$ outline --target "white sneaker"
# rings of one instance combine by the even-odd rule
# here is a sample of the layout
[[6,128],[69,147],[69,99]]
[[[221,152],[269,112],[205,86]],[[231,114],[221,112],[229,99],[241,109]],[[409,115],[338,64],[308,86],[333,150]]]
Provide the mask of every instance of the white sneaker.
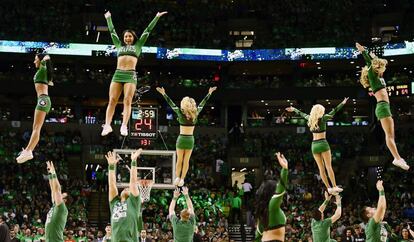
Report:
[[179,186],[178,185],[180,181],[180,179],[178,176],[174,181],[173,185],[174,184],[175,186]]
[[120,132],[122,136],[127,136],[128,134],[128,129],[126,125],[121,125]]
[[54,86],[54,85],[53,81],[49,81],[48,84],[48,86]]
[[112,132],[113,131],[111,126],[106,124],[105,124],[102,126],[103,128],[101,135],[101,136],[105,136]]
[[32,151],[24,149],[20,152],[20,153],[18,157],[16,159],[17,163],[21,164],[24,163],[29,160],[33,159],[33,156]]
[[328,193],[332,195],[338,195],[339,193],[340,192],[336,192],[338,191],[333,188],[328,188]]
[[405,160],[401,158],[401,159],[398,160],[394,159],[392,163],[394,165],[401,168],[401,169],[405,170],[409,170],[410,166],[408,165],[407,164]]
[[339,193],[343,191],[343,189],[337,186],[333,187],[332,188],[333,192],[335,193]]
[[184,186],[184,179],[180,179],[179,184],[178,182],[178,187],[180,187]]

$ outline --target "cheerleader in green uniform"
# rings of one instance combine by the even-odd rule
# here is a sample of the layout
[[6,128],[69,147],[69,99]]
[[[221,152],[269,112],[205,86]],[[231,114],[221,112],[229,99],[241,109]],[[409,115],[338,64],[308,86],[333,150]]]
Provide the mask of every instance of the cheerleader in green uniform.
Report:
[[194,99],[189,97],[184,97],[181,102],[180,108],[176,106],[174,102],[169,98],[163,88],[158,87],[157,90],[162,95],[173,110],[177,115],[177,119],[180,125],[180,134],[177,139],[176,144],[177,157],[176,170],[176,178],[173,184],[180,187],[184,185],[184,180],[188,171],[189,167],[189,162],[192,152],[194,145],[194,138],[193,134],[195,126],[196,125],[198,116],[201,111],[213,92],[218,88],[216,87],[211,87],[209,90],[207,95],[201,102],[197,107],[196,103]]
[[366,64],[362,69],[360,81],[364,88],[371,88],[377,102],[375,112],[376,117],[381,123],[381,125],[385,133],[385,138],[386,144],[394,159],[392,164],[405,170],[409,170],[409,167],[404,159],[400,155],[397,148],[394,137],[394,123],[391,112],[390,106],[390,102],[387,90],[386,89],[386,84],[383,75],[386,69],[387,60],[379,58],[373,54],[369,54],[362,45],[356,42],[356,47],[362,54],[365,60]]
[[[285,108],[289,112],[294,112],[307,120],[310,130],[313,134],[313,139],[311,149],[313,155],[318,167],[321,178],[329,193],[334,195],[342,191],[343,189],[337,186],[334,172],[332,167],[332,163],[331,152],[329,144],[326,139],[326,124],[328,120],[332,119],[336,112],[340,110],[347,102],[348,98],[345,98],[338,106],[329,113],[325,115],[325,109],[322,105],[318,104],[313,106],[309,115],[304,113],[293,107]],[[326,169],[332,185],[332,188],[329,182],[326,173]]]
[[33,151],[39,141],[40,137],[40,132],[47,114],[51,108],[51,102],[50,98],[48,94],[48,85],[53,86],[53,70],[51,60],[49,55],[37,54],[35,57],[34,63],[37,71],[34,77],[34,84],[37,96],[37,103],[34,114],[32,133],[27,147],[22,150],[19,155],[16,159],[18,163],[23,163],[29,160],[33,159]]
[[263,182],[257,191],[256,199],[257,203],[256,208],[257,222],[255,242],[261,241],[272,242],[280,242],[285,241],[285,237],[286,217],[281,207],[286,190],[288,181],[288,162],[284,155],[279,152],[275,154],[280,165],[281,166],[280,179],[278,183],[272,180],[267,180]]
[[123,119],[120,131],[121,135],[126,136],[128,135],[128,130],[127,126],[131,112],[131,106],[137,83],[137,78],[135,70],[140,53],[150,33],[155,26],[161,16],[165,15],[168,12],[157,13],[155,17],[144,31],[139,39],[133,30],[125,30],[122,35],[122,42],[116,32],[113,25],[110,12],[108,11],[105,15],[112,40],[116,48],[118,57],[117,60],[117,68],[113,76],[109,91],[109,100],[107,109],[105,123],[101,135],[104,136],[108,135],[112,130],[111,124],[112,120],[118,100],[123,90],[124,96],[123,103],[124,107],[123,112]]

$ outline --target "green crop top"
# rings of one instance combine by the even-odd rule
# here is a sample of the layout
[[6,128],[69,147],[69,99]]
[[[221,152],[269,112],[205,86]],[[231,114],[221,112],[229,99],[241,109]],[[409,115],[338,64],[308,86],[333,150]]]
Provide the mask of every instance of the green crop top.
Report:
[[286,226],[286,216],[281,208],[281,204],[283,201],[283,196],[286,191],[286,187],[288,180],[288,170],[283,168],[282,169],[280,175],[280,179],[276,187],[275,196],[274,194],[269,202],[268,209],[269,213],[268,218],[268,224],[266,228],[259,222],[257,226],[256,235],[256,240],[261,237],[264,231],[272,230]]
[[202,100],[197,108],[197,116],[195,120],[194,121],[187,119],[187,117],[182,113],[181,109],[177,107],[175,103],[165,94],[166,95],[163,95],[164,98],[173,110],[177,115],[177,119],[180,125],[185,126],[195,126],[195,125],[197,122],[197,118],[199,114],[202,110],[204,106],[208,100],[210,98],[211,94],[207,94],[203,100]]
[[156,24],[159,19],[159,17],[155,17],[147,27],[144,31],[141,36],[136,42],[134,45],[122,45],[122,43],[117,34],[114,28],[111,17],[110,17],[106,19],[107,21],[108,29],[111,35],[112,40],[117,50],[118,56],[125,56],[123,55],[133,56],[138,58],[141,52],[142,48],[146,41],[151,31],[152,31]]
[[370,85],[371,88],[374,94],[378,91],[386,87],[386,84],[384,78],[378,76],[378,74],[373,71],[372,66],[372,59],[368,52],[367,51],[363,51],[362,54],[365,60],[368,67],[368,78]]
[[40,63],[40,65],[34,76],[33,81],[34,79],[34,83],[37,83],[48,84],[47,70],[46,61],[42,60]]
[[[324,114],[320,119],[318,123],[319,128],[316,130],[311,130],[312,133],[319,133],[326,132],[326,122],[331,119],[332,119],[335,114],[345,105],[342,102],[330,112],[328,114]],[[300,111],[299,109],[294,108],[294,112],[302,117],[307,120],[309,120],[309,115]]]

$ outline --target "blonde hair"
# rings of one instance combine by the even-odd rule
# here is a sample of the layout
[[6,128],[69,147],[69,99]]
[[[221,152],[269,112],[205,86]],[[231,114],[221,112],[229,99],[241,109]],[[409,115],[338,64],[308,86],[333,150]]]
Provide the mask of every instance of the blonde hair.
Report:
[[322,105],[318,104],[317,104],[312,107],[309,117],[308,123],[308,127],[309,125],[311,131],[313,130],[317,130],[319,127],[319,119],[323,116],[325,112],[325,109]]
[[196,103],[194,99],[187,96],[182,99],[180,106],[181,106],[181,110],[186,117],[188,119],[193,121],[194,122],[196,120],[197,116],[197,108]]
[[388,63],[389,62],[385,59],[379,58],[375,56],[372,60],[371,62],[371,66],[370,67],[366,66],[363,67],[361,72],[360,83],[364,86],[362,87],[366,88],[370,87],[368,76],[369,67],[370,69],[371,67],[373,71],[378,74],[382,74],[385,70],[386,66]]
[[189,220],[190,216],[190,213],[188,209],[183,209],[180,213],[180,215],[181,219],[185,221]]

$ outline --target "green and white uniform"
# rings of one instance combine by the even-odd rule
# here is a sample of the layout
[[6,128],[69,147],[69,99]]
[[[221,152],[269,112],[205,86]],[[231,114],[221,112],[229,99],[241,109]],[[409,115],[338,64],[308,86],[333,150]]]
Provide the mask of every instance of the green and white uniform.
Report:
[[256,230],[256,236],[255,241],[260,241],[263,233],[265,231],[276,229],[286,226],[286,216],[281,208],[281,204],[283,201],[283,195],[285,195],[288,178],[288,170],[283,168],[282,169],[280,175],[280,179],[276,187],[275,196],[274,194],[269,202],[268,209],[269,213],[268,218],[268,223],[267,227],[259,221]]
[[374,219],[372,218],[370,218],[365,230],[366,238],[366,242],[387,242],[388,234],[388,232],[383,222],[376,223]]
[[[48,78],[46,61],[42,60],[38,69],[33,78],[35,85],[36,83],[48,85],[49,81]],[[42,94],[37,98],[37,102],[36,109],[37,110],[43,111],[47,113],[50,111],[51,107],[51,101],[49,96],[44,94]]]
[[[211,96],[211,94],[207,94],[203,100],[202,100],[197,108],[197,115],[195,120],[194,121],[189,119],[184,115],[179,107],[177,107],[175,103],[165,94],[166,95],[163,95],[164,98],[173,110],[177,115],[177,119],[181,127],[182,126],[194,126],[196,125],[198,116],[207,102]],[[176,144],[176,148],[181,149],[185,149],[192,150],[194,146],[194,136],[192,135],[184,135],[180,134],[177,139]]]
[[54,203],[52,207],[48,212],[46,221],[45,226],[45,232],[46,242],[63,242],[64,240],[63,233],[66,223],[68,214],[68,210],[64,202],[60,204],[60,205],[56,206]]
[[138,214],[141,210],[141,201],[140,196],[134,196],[132,194],[123,202],[121,202],[120,197],[116,196],[110,203],[111,219],[111,224],[112,230],[111,241],[118,242],[136,242],[138,237]]
[[313,241],[322,242],[336,242],[336,240],[330,238],[330,228],[332,224],[332,220],[331,218],[327,218],[327,219],[321,221],[317,221],[314,219],[311,220],[311,226]]
[[[153,29],[160,17],[155,17],[147,27],[142,34],[140,38],[136,41],[134,45],[123,45],[116,32],[113,25],[111,17],[106,18],[109,32],[110,32],[113,43],[117,49],[117,53],[118,57],[126,55],[131,56],[138,58],[141,53],[142,48],[146,41],[150,33]],[[132,83],[137,84],[137,76],[135,70],[118,70],[117,68],[112,79],[113,82],[128,83]]]
[[[386,84],[384,78],[380,77],[379,76],[372,68],[372,59],[367,51],[363,51],[362,54],[368,67],[368,78],[370,85],[371,88],[374,94],[378,91],[386,87]],[[375,113],[377,118],[380,120],[380,119],[392,116],[391,112],[390,105],[388,102],[384,101],[378,101],[376,105]]]
[[194,231],[196,222],[195,217],[195,215],[190,215],[190,217],[188,221],[184,221],[180,220],[175,214],[169,217],[169,218],[172,224],[173,230],[174,242],[192,242],[193,240]]
[[[328,114],[324,114],[319,120],[318,125],[319,129],[311,130],[312,133],[321,133],[326,132],[326,125],[327,121],[332,119],[335,114],[345,105],[342,102],[330,112]],[[330,150],[330,148],[329,144],[326,139],[321,139],[317,140],[313,140],[311,148],[313,154],[318,154]],[[304,118],[304,119],[309,120],[309,115],[300,111],[300,110],[294,108],[294,112]]]

